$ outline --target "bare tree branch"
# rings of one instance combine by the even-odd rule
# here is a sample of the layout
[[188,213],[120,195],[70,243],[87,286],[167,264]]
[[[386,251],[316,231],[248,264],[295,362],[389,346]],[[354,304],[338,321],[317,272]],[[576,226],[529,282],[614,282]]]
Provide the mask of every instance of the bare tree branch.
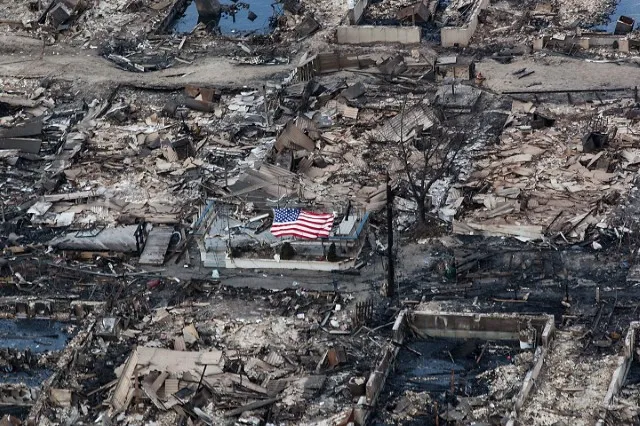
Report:
[[410,131],[416,130],[416,136],[409,140],[405,140],[405,128],[404,117],[406,113],[406,96],[402,105],[399,136],[399,142],[392,147],[394,153],[401,163],[402,172],[408,183],[408,190],[412,199],[417,205],[418,222],[425,224],[427,210],[426,201],[431,187],[440,179],[452,171],[453,166],[462,148],[465,137],[463,133],[434,124],[431,129],[406,129]]

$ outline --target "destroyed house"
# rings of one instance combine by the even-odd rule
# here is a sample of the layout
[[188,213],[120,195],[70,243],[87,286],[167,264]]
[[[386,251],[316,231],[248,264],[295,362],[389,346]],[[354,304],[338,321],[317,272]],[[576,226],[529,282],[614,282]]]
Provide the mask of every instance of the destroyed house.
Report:
[[473,59],[468,57],[454,56],[441,56],[437,58],[434,66],[436,79],[438,81],[449,79],[470,80],[475,78],[475,65]]
[[398,10],[397,15],[398,20],[402,21],[406,21],[414,23],[422,23],[430,21],[433,17],[438,4],[437,1],[424,0],[402,8]]
[[369,217],[369,212],[354,211],[336,216],[327,237],[319,238],[302,238],[289,236],[279,237],[274,235],[271,227],[274,219],[271,213],[262,213],[252,217],[242,218],[235,214],[226,206],[219,206],[203,238],[202,262],[206,267],[225,268],[267,268],[320,270],[327,271],[348,269],[354,267],[358,256],[366,240],[366,228]]

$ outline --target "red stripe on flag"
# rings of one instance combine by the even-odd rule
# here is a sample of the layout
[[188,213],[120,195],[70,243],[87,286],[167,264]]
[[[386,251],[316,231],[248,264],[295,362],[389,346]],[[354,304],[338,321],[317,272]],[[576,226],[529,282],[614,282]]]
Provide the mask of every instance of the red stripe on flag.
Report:
[[333,222],[334,218],[333,214],[321,213],[316,213],[305,211],[301,211],[297,220],[290,222],[274,223],[271,229],[271,233],[275,236],[279,237],[286,236],[293,236],[308,239],[312,239],[322,237],[328,237],[333,227]]

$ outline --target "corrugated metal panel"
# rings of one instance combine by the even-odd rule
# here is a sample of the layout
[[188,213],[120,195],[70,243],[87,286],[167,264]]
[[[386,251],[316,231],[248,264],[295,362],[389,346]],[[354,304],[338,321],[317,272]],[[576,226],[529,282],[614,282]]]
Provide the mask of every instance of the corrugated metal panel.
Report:
[[168,227],[154,227],[150,232],[139,260],[139,264],[154,265],[162,265],[164,262],[166,253],[173,233],[173,229]]
[[387,141],[398,142],[401,140],[406,140],[408,135],[420,124],[425,130],[431,127],[438,121],[433,111],[427,105],[419,104],[408,110],[404,114],[400,113],[386,122],[375,134],[377,141]]
[[7,129],[0,129],[0,139],[9,138],[22,138],[30,136],[38,136],[42,134],[43,124],[41,120],[40,120],[23,123],[15,127]]
[[265,360],[265,362],[271,365],[278,367],[284,364],[285,361],[283,357],[273,350],[267,357]]
[[425,22],[430,21],[432,14],[429,8],[429,2],[423,1],[406,7],[401,9],[397,13],[397,17],[399,20],[408,19],[414,19],[418,22],[422,21]]
[[179,389],[179,380],[175,378],[170,378],[165,380],[164,385],[164,393],[165,397],[169,397],[171,395],[175,394]]
[[357,119],[358,113],[359,113],[359,109],[357,108],[351,107],[345,104],[339,103],[338,106],[338,112],[344,117],[352,119]]
[[277,139],[275,146],[278,151],[281,151],[285,148],[295,149],[302,148],[312,152],[315,148],[315,144],[312,139],[305,135],[301,129],[291,122],[290,121]]
[[300,161],[298,165],[298,172],[304,174],[310,169],[313,164],[313,160],[308,157],[306,157],[301,160]]
[[162,143],[162,147],[161,147],[164,157],[170,162],[178,162],[179,160],[178,154],[176,152],[169,141]]
[[339,57],[337,54],[329,53],[319,54],[316,60],[317,60],[317,69],[320,73],[324,73],[336,71],[340,69]]
[[296,118],[295,124],[300,130],[304,131],[308,130],[317,131],[318,129],[317,124],[311,119],[303,115],[301,115]]
[[280,197],[284,195],[297,193],[299,185],[296,184],[293,178],[285,176],[275,176],[250,169],[247,169],[242,177],[243,180],[251,184],[262,184],[260,191],[274,197]]

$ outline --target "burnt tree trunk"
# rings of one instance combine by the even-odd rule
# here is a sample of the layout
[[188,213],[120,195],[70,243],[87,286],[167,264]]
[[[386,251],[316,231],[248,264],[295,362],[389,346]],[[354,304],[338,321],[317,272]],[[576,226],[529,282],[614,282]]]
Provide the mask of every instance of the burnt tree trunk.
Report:
[[425,198],[427,197],[415,197],[416,202],[417,206],[417,218],[419,225],[423,225],[426,224],[426,215]]

